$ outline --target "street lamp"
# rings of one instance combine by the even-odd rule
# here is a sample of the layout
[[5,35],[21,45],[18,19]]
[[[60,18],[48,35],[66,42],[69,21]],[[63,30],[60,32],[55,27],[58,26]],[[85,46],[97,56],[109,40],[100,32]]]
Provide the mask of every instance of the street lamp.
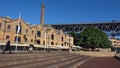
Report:
[[45,31],[44,35],[45,43],[44,41],[45,45],[44,43],[45,46],[44,51],[48,52],[47,51],[47,46],[46,48],[47,44],[47,35]]
[[70,33],[69,35],[69,48],[70,46]]
[[71,52],[70,40],[70,32],[69,34],[69,45],[70,49],[69,47],[69,52]]
[[49,50],[50,40],[50,35],[48,33],[48,44],[47,51],[49,54]]

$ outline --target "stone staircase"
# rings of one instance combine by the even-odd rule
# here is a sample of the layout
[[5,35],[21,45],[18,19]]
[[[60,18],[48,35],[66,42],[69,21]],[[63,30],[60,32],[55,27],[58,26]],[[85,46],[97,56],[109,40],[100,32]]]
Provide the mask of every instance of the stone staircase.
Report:
[[24,53],[7,54],[0,54],[0,68],[75,68],[80,65],[86,61],[91,58],[91,57],[83,55],[76,54],[64,52],[65,53],[61,52],[47,53],[34,52],[32,53],[26,53],[22,52]]

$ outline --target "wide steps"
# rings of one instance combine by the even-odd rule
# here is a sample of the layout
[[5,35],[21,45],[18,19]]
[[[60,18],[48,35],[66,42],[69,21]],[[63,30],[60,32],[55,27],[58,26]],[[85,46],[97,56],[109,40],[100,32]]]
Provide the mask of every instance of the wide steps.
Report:
[[29,54],[8,54],[0,55],[0,68],[67,68],[74,67],[78,65],[83,61],[90,58],[90,57],[82,55],[73,54],[69,53],[31,53]]

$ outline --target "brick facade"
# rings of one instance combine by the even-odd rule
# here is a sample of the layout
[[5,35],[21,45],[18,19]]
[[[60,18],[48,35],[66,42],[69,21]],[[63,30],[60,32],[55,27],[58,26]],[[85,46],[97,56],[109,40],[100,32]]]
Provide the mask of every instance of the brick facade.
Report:
[[112,37],[108,40],[110,40],[112,44],[112,46],[116,47],[120,47],[120,39],[114,38],[116,37]]
[[18,19],[13,20],[9,18],[0,17],[0,43],[4,43],[6,41],[6,37],[9,37],[11,42],[12,43],[16,43],[16,39],[18,38],[18,43],[21,44],[32,44],[38,46],[43,46],[47,45],[54,46],[70,46],[74,45],[73,39],[74,41],[73,37],[69,36],[68,34],[64,34],[62,30],[57,30],[50,26],[51,25],[44,26],[40,24],[38,25],[33,25],[31,26],[21,19],[20,18],[20,23],[21,29],[19,34],[17,34],[18,20]]

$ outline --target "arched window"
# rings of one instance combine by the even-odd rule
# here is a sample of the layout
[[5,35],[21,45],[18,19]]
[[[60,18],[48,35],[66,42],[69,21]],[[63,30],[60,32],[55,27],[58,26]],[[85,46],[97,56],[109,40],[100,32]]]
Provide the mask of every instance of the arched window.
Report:
[[28,29],[26,29],[26,33],[28,33]]
[[64,41],[64,39],[65,38],[61,37],[61,41]]
[[40,40],[36,40],[37,44],[40,44],[41,43]]
[[39,31],[37,31],[37,36],[40,37],[41,37],[41,32]]
[[7,30],[10,30],[11,29],[11,25],[8,25],[7,28]]
[[43,41],[43,45],[45,45],[45,41]]
[[10,37],[8,36],[6,36],[6,39]]
[[34,30],[32,30],[32,34],[34,34]]
[[54,45],[54,42],[51,42],[51,45]]
[[31,42],[33,42],[33,39],[31,39]]
[[19,37],[16,36],[15,38],[15,42],[16,42],[20,43],[21,41],[21,37],[17,36]]
[[60,45],[63,46],[63,43]]
[[16,33],[17,33],[21,34],[22,28],[20,25],[20,29],[18,33],[18,25],[16,25]]
[[57,44],[58,43],[54,44],[57,45]]
[[24,35],[24,41],[27,42],[28,40],[26,35]]
[[54,40],[54,35],[52,33],[51,37],[51,40]]

